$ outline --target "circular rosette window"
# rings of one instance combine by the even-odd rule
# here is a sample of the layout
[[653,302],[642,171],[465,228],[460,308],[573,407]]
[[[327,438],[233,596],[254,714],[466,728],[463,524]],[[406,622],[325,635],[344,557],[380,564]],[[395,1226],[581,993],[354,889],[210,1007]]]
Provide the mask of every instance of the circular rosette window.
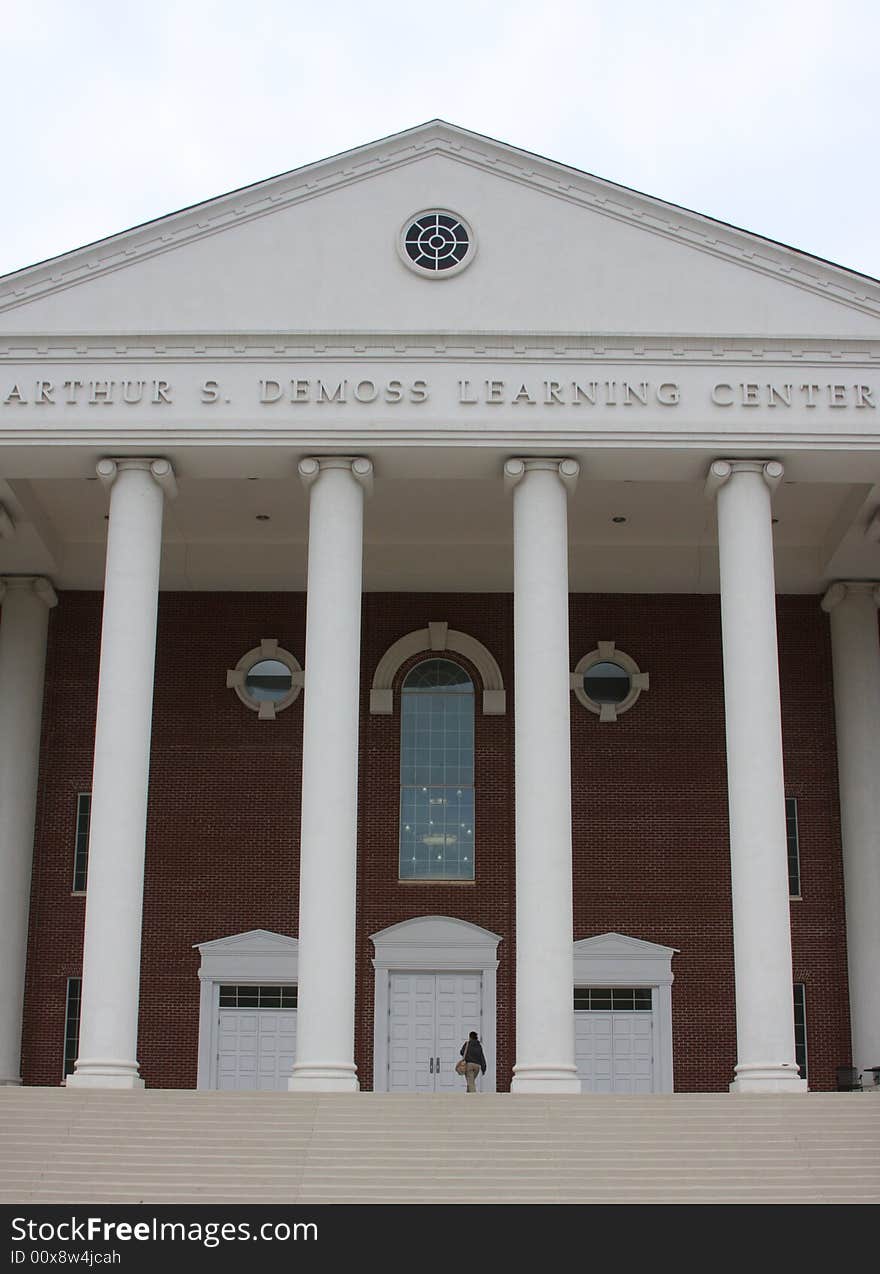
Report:
[[303,687],[303,670],[293,655],[279,646],[276,639],[264,639],[259,646],[247,652],[238,662],[235,668],[227,671],[227,688],[232,688],[245,706],[257,712],[260,720],[272,720],[298,697]]
[[476,246],[473,230],[463,218],[447,210],[424,211],[407,220],[401,231],[398,247],[403,261],[417,273],[436,278],[447,277],[465,268],[473,257]]
[[616,648],[614,642],[601,641],[596,648],[580,659],[571,675],[571,686],[579,702],[590,711],[599,716],[600,722],[614,722],[620,714],[633,706],[642,691],[649,689],[649,674],[641,671],[633,658]]

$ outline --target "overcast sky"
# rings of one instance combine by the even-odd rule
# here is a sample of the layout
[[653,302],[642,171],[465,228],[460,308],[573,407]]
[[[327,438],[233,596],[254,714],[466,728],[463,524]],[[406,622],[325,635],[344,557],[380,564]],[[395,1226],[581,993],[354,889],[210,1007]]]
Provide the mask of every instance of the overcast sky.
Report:
[[880,0],[544,0],[474,0],[468,5],[440,0],[286,0],[1,0],[0,17],[4,197],[0,203],[0,273],[9,272],[169,212],[437,117],[792,245],[880,278]]

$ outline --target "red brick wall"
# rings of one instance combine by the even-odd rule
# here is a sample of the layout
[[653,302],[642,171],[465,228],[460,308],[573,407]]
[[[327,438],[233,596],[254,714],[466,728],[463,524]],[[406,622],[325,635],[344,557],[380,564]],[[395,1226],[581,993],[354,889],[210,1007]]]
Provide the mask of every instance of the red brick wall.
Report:
[[[498,1008],[496,1065],[499,1089],[507,1089],[514,1061],[515,859],[513,788],[513,712],[511,690],[513,679],[512,599],[506,596],[427,594],[410,595],[368,594],[364,600],[362,680],[359,855],[358,966],[356,1046],[362,1084],[372,1087],[374,973],[369,935],[401,921],[423,915],[447,914],[499,933],[497,985]],[[480,692],[475,702],[475,852],[476,878],[475,882],[435,883],[398,881],[398,769],[401,683],[418,657],[404,664],[395,682],[394,716],[369,715],[369,688],[377,662],[394,640],[437,619],[481,641],[498,661],[509,697],[506,716],[483,716]],[[466,660],[454,657],[466,667],[481,691],[478,675]]]
[[[715,596],[574,596],[571,601],[571,663],[604,640],[612,640],[650,674],[650,689],[611,726],[572,702],[574,927],[576,939],[611,929],[674,947],[673,1028],[675,1083],[677,1091],[723,1090],[730,1081],[736,1058],[736,1036],[720,608]],[[787,795],[798,797],[803,899],[791,901],[794,979],[805,982],[810,1087],[834,1088],[834,1069],[849,1053],[843,898],[828,621],[812,596],[777,598]]]
[[[719,607],[713,596],[573,596],[571,603],[572,663],[602,640],[613,640],[651,674],[651,689],[616,723],[603,725],[571,698],[575,938],[615,930],[675,947],[673,1007],[676,1088],[680,1091],[726,1089],[736,1057]],[[507,1088],[514,1060],[514,880],[512,600],[505,595],[368,595],[364,597],[359,822],[356,1048],[362,1087],[372,1086],[373,982],[371,933],[417,915],[449,914],[500,933],[498,983],[498,1087]],[[304,653],[304,597],[297,594],[161,594],[145,885],[139,1060],[148,1086],[195,1086],[198,1031],[198,956],[191,944],[254,928],[296,933],[302,700],[266,724],[225,688],[225,671],[264,637],[275,637],[300,659]],[[378,659],[397,637],[437,619],[478,638],[498,660],[509,695],[506,717],[476,717],[477,881],[427,884],[397,880],[399,693],[393,718],[368,714],[369,687]],[[84,899],[70,896],[76,792],[90,789],[101,606],[100,594],[66,593],[51,618],[23,1049],[25,1083],[60,1082],[66,978],[80,973]],[[787,786],[799,800],[803,900],[791,902],[795,979],[806,982],[810,1086],[833,1088],[835,1067],[849,1054],[843,910],[828,625],[815,597],[778,599]]]
[[[159,613],[145,875],[139,1046],[142,1076],[151,1087],[196,1087],[200,958],[191,945],[257,927],[293,935],[297,929],[299,805],[301,773],[302,696],[273,723],[259,721],[225,685],[226,670],[264,637],[275,637],[302,660],[304,641],[304,598],[296,594],[161,594]],[[76,592],[64,594],[52,617],[47,663],[47,689],[32,899],[23,1059],[25,1083],[59,1083],[66,977],[80,973],[84,898],[69,896],[76,792],[90,789],[102,595]]]
[[797,797],[798,807],[802,898],[791,902],[794,980],[805,984],[810,1087],[834,1090],[836,1082],[835,1068],[851,1059],[850,1026],[847,981],[843,868],[842,861],[831,667],[830,626],[825,615],[816,616],[816,598],[788,597],[779,606],[781,700],[787,795]]

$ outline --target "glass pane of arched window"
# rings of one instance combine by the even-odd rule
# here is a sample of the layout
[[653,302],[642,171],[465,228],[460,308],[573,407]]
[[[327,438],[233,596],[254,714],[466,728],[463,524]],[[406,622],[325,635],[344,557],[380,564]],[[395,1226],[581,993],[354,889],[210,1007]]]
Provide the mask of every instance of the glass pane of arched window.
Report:
[[401,696],[401,758],[400,877],[404,879],[474,879],[474,687],[469,675],[458,665],[446,659],[429,659],[415,666],[405,678]]

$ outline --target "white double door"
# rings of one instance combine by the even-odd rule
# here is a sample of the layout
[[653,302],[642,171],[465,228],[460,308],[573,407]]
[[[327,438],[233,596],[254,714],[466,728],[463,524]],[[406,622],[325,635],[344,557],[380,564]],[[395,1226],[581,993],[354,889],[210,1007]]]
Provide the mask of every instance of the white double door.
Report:
[[472,1029],[481,1036],[482,1002],[482,975],[470,973],[392,972],[390,978],[388,1069],[388,1092],[436,1092],[461,1090],[465,1081],[454,1070],[462,1044]]
[[226,1091],[286,1091],[295,1058],[296,1028],[296,1009],[223,1008],[219,1010],[217,1067],[217,1088]]
[[583,1092],[641,1094],[654,1092],[653,1037],[653,1012],[617,1012],[575,1011],[575,1060]]

